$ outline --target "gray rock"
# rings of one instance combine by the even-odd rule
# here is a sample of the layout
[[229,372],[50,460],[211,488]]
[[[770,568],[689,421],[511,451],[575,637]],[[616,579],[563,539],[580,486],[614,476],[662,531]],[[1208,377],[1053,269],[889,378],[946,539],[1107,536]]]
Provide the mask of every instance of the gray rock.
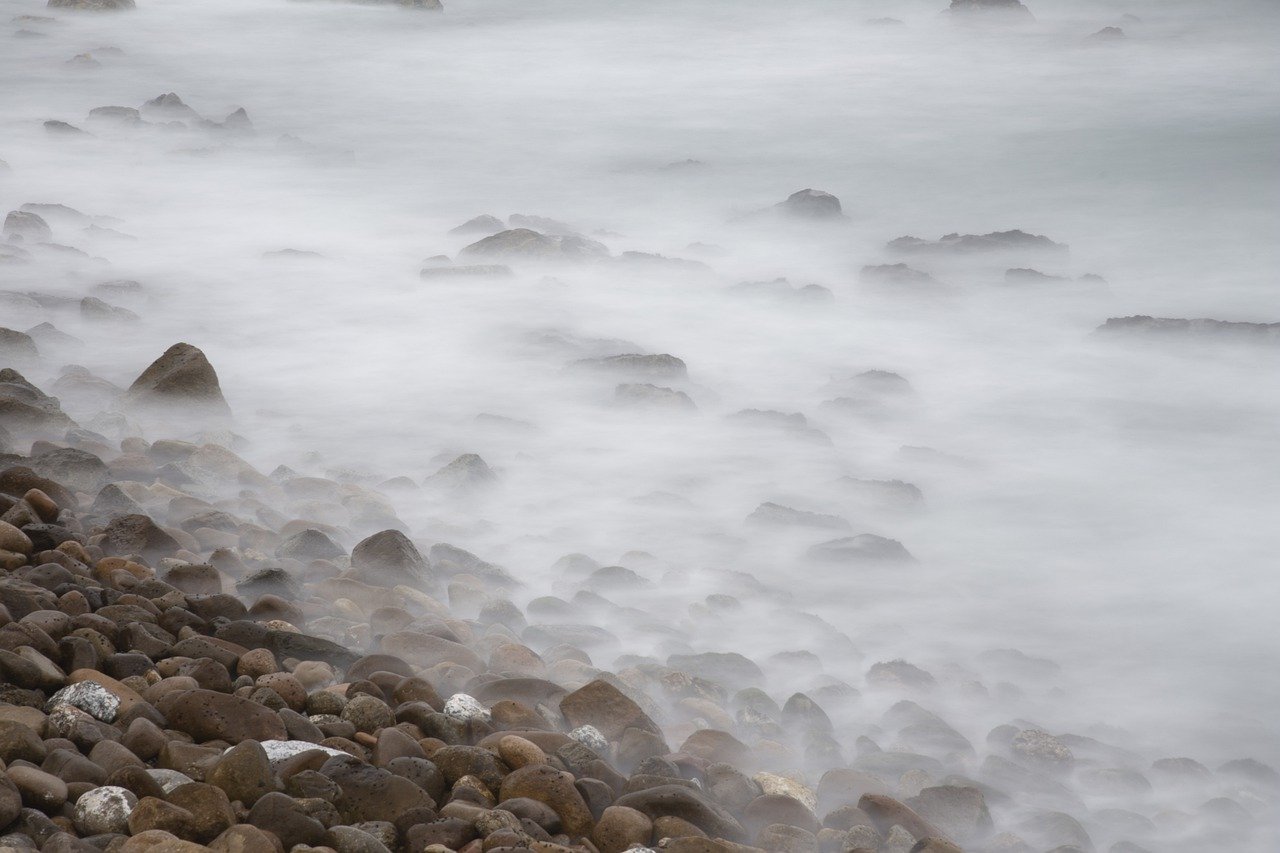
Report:
[[97,835],[109,833],[129,834],[128,818],[137,802],[137,797],[130,791],[124,788],[115,786],[104,786],[90,790],[83,794],[76,800],[73,816],[73,821],[77,829],[84,835]]
[[96,682],[86,680],[63,688],[53,695],[45,705],[46,712],[51,712],[60,705],[70,705],[85,711],[95,718],[106,723],[114,722],[119,711],[120,701],[118,697]]

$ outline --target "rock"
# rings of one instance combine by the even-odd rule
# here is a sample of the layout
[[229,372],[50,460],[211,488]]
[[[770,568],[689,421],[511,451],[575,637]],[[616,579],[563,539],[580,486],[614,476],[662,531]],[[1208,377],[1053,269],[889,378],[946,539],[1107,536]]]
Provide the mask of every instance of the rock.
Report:
[[[92,135],[79,128],[66,122],[59,120],[48,120],[43,123],[44,130],[51,135],[70,137],[88,137]],[[60,2],[78,2],[81,0],[60,0]],[[94,2],[94,0],[83,0],[86,2]]]
[[477,216],[450,230],[448,234],[473,234],[478,233],[490,235],[503,231],[506,227],[503,221],[494,216],[485,214]]
[[642,710],[640,706],[607,681],[597,679],[562,698],[559,707],[567,722],[574,727],[588,725],[595,727],[607,740],[617,740],[627,728],[634,728],[660,735],[661,731],[655,722]]
[[30,335],[14,330],[0,327],[0,358],[7,363],[16,363],[25,367],[39,358],[39,351],[37,345]]
[[849,530],[851,526],[848,521],[838,516],[817,513],[796,509],[771,502],[766,502],[759,505],[745,520],[748,525],[767,527],[798,527],[833,530]]
[[16,210],[8,213],[2,226],[0,233],[11,239],[17,237],[23,241],[44,243],[53,241],[53,231],[44,218],[35,213],[26,211]]
[[901,543],[895,540],[873,534],[866,533],[848,537],[840,538],[816,545],[808,550],[807,555],[810,559],[823,562],[865,564],[905,564],[915,562],[914,558]]
[[904,804],[890,797],[884,795],[866,794],[858,801],[858,808],[870,817],[878,831],[887,835],[893,826],[900,826],[917,840],[928,837],[943,837],[942,831]]
[[[35,430],[46,431],[68,428],[75,425],[63,411],[57,398],[46,395],[14,369],[6,367],[0,370],[0,427],[20,432]],[[29,469],[21,468],[30,474],[36,476]],[[12,494],[15,490],[10,488],[5,490]],[[56,500],[59,496],[50,492]],[[64,501],[59,500],[63,505],[67,505]]]
[[1212,319],[1191,319],[1159,318],[1143,315],[1110,318],[1097,330],[1097,334],[1112,337],[1122,335],[1143,338],[1177,340],[1230,341],[1272,343],[1280,341],[1280,323],[1231,322]]
[[803,219],[811,219],[830,220],[843,218],[841,203],[837,197],[827,192],[811,189],[803,189],[792,194],[784,201],[777,204],[774,208],[788,216]]
[[419,590],[430,583],[431,577],[427,562],[414,544],[400,530],[388,529],[371,535],[356,545],[351,554],[351,566],[350,577],[375,586],[391,587],[402,584]]
[[137,798],[133,793],[123,788],[112,786],[103,786],[84,793],[76,800],[73,817],[76,828],[84,835],[96,835],[108,833],[128,834],[128,821],[130,814],[137,803]]
[[1089,41],[1120,41],[1126,39],[1126,35],[1122,28],[1111,26],[1100,29],[1089,36]]
[[279,853],[279,841],[257,827],[247,824],[236,824],[228,827],[208,844],[209,848],[219,853]]
[[61,8],[88,11],[110,11],[131,10],[136,8],[135,0],[48,0],[47,8]]
[[334,826],[329,829],[332,846],[338,853],[391,853],[390,849],[380,840],[372,835],[355,827],[349,826]]
[[187,733],[198,741],[219,740],[237,744],[244,740],[275,741],[285,740],[287,736],[284,724],[276,713],[265,707],[238,696],[198,689],[170,695],[161,700],[159,708],[168,720],[171,727]]
[[357,763],[349,757],[329,760],[320,770],[341,788],[342,793],[336,804],[346,823],[384,820],[393,821],[401,815],[415,809],[435,810],[435,802],[427,792],[413,781],[383,769]]
[[191,840],[206,844],[217,837],[236,822],[235,810],[224,792],[215,786],[198,782],[187,782],[178,785],[167,791],[167,801],[190,812],[193,817]]
[[1012,740],[1011,747],[1014,756],[1028,765],[1042,770],[1063,771],[1069,769],[1074,762],[1074,755],[1061,741],[1048,733],[1037,729],[1026,729],[1018,732]]
[[277,770],[286,761],[304,752],[318,750],[332,757],[339,757],[347,754],[340,750],[310,742],[294,740],[265,740],[260,743],[273,769]]
[[29,806],[51,814],[56,814],[68,798],[67,784],[56,776],[33,767],[17,765],[8,768],[7,773],[9,779],[21,793],[23,802]]
[[131,812],[128,821],[128,827],[131,835],[137,836],[145,832],[160,830],[179,837],[190,834],[195,822],[195,816],[186,809],[172,804],[160,798],[149,796],[141,799]]
[[7,775],[0,774],[0,827],[6,827],[13,823],[22,812],[23,808],[22,794],[16,785],[11,781]]
[[420,270],[419,277],[425,280],[435,280],[461,278],[507,278],[513,276],[512,268],[504,264],[468,264],[452,266],[426,267]]
[[44,762],[47,754],[47,748],[37,733],[30,727],[22,723],[7,719],[0,719],[0,760],[9,765],[16,761],[26,761],[38,766]]
[[609,256],[608,249],[601,243],[576,235],[547,235],[528,228],[515,228],[497,233],[464,247],[459,253],[459,257],[469,257],[520,260],[555,261],[573,261],[577,262],[603,259]]
[[889,249],[897,252],[919,254],[941,253],[948,254],[971,254],[1001,252],[1065,252],[1069,248],[1042,235],[1034,235],[1018,230],[994,232],[983,235],[963,235],[956,233],[947,234],[935,242],[909,236],[898,238],[886,244]]
[[614,805],[632,808],[655,820],[664,816],[673,816],[689,822],[712,837],[720,837],[739,842],[745,838],[745,833],[741,825],[729,812],[705,798],[701,793],[679,785],[661,785],[652,788],[627,794],[615,801]]
[[547,764],[526,766],[510,773],[501,783],[499,802],[519,798],[528,798],[547,805],[559,816],[565,832],[574,836],[590,836],[595,823],[590,810],[576,787],[572,774],[559,771]]
[[173,536],[161,529],[149,516],[142,514],[135,514],[115,518],[105,527],[102,545],[108,554],[127,555],[138,555],[149,561],[154,561],[171,555],[181,547]]
[[478,454],[462,454],[424,480],[424,486],[436,490],[464,494],[482,489],[497,482],[497,476],[483,459]]
[[954,16],[963,16],[969,18],[977,16],[994,16],[1016,20],[1035,20],[1029,9],[1018,0],[951,0],[951,5],[946,11]]
[[621,405],[680,410],[695,410],[697,406],[686,392],[647,383],[622,383],[615,388],[615,402]]
[[61,689],[51,697],[46,706],[46,711],[51,712],[59,705],[69,705],[79,708],[102,722],[110,723],[115,720],[121,704],[119,697],[94,681],[85,680]]
[[993,830],[993,823],[982,792],[977,788],[946,785],[925,788],[915,797],[908,799],[906,804],[927,821],[936,826],[950,838],[965,842],[987,837]]
[[622,354],[574,361],[572,367],[624,373],[639,377],[670,380],[687,379],[687,367],[684,361],[677,357],[665,354]]
[[445,702],[442,713],[446,716],[463,723],[469,723],[475,721],[489,722],[490,712],[475,698],[467,694],[458,693],[452,696]]
[[161,405],[195,415],[226,417],[230,415],[230,410],[222,394],[216,372],[202,351],[188,343],[176,343],[149,366],[132,384],[127,392],[128,399],[135,404]]
[[261,797],[251,808],[247,819],[248,823],[274,835],[280,839],[285,849],[291,850],[298,845],[317,846],[326,845],[329,835],[321,822],[305,813],[300,802],[283,793],[273,792]]
[[243,802],[247,806],[251,806],[260,798],[276,789],[271,760],[262,744],[252,740],[245,740],[227,750],[205,774],[205,781],[222,789],[230,800]]
[[648,842],[653,831],[653,822],[646,814],[634,809],[617,805],[605,808],[590,838],[601,853],[620,853],[635,845],[643,845]]

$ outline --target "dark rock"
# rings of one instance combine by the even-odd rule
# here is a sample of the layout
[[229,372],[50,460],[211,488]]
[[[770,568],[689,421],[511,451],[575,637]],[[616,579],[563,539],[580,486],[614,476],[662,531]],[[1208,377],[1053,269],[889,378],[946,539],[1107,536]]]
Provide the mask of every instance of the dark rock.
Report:
[[843,219],[842,209],[839,199],[830,193],[812,189],[804,189],[794,193],[774,207],[779,211],[788,216],[805,219]]
[[416,588],[422,588],[430,583],[431,577],[428,564],[414,544],[400,530],[388,529],[372,535],[356,545],[351,554],[351,577],[371,585],[389,587],[402,584]]
[[131,385],[127,393],[132,402],[144,404],[162,404],[198,414],[225,416],[231,413],[222,394],[216,372],[201,350],[187,343],[179,343],[172,346],[146,369]]

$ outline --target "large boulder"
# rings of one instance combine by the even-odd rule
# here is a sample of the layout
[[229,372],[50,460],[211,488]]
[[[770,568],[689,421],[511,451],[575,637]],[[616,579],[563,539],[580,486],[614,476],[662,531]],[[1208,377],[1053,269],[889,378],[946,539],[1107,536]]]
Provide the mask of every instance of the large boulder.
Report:
[[843,218],[841,203],[837,197],[830,193],[809,188],[797,191],[775,206],[778,211],[788,216],[801,219],[823,219],[827,220]]
[[578,235],[549,235],[527,228],[513,228],[484,238],[463,248],[459,257],[520,260],[563,261],[583,261],[603,259],[609,257],[609,251],[603,244]]
[[661,733],[659,728],[640,706],[607,681],[597,679],[565,696],[559,706],[569,724],[574,727],[586,725],[594,726],[609,740],[617,740],[626,729],[634,727],[657,734]]
[[352,551],[350,576],[359,581],[373,585],[389,587],[400,585],[420,588],[429,583],[431,577],[429,564],[414,544],[401,531],[388,529],[369,536],[356,545]]
[[63,429],[74,426],[73,422],[62,410],[58,399],[47,395],[24,378],[18,371],[7,367],[0,370],[0,426],[15,432],[44,431]]
[[33,212],[17,210],[7,214],[0,232],[6,238],[32,242],[50,242],[53,238],[52,230],[44,218]]
[[47,8],[57,8],[90,11],[108,11],[131,10],[136,8],[135,0],[49,0]]
[[148,560],[154,560],[173,555],[180,547],[176,539],[157,525],[150,517],[144,514],[134,514],[115,518],[105,527],[102,545],[106,553],[120,555],[139,555]]
[[904,236],[888,242],[887,248],[896,252],[919,254],[941,253],[946,254],[970,254],[1004,252],[1066,252],[1068,247],[1041,235],[1035,235],[1015,229],[1009,231],[989,233],[982,235],[950,233],[933,242],[912,236]]
[[217,374],[202,351],[196,347],[186,343],[176,343],[149,366],[131,385],[126,394],[131,403],[147,405],[160,405],[189,412],[194,415],[230,415],[230,410],[222,394]]
[[222,740],[235,745],[246,740],[287,740],[288,734],[280,717],[269,708],[238,696],[200,689],[170,694],[160,701],[159,710],[165,715],[170,727],[190,735],[197,741]]

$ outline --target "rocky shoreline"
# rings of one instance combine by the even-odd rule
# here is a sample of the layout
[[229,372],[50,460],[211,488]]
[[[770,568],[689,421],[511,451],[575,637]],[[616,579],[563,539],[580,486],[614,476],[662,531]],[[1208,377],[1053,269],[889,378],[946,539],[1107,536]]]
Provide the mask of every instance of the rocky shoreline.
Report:
[[[799,447],[797,469],[816,468],[840,501],[806,501],[771,483],[733,523],[784,549],[808,572],[803,593],[732,562],[700,576],[635,550],[607,564],[577,552],[560,557],[546,578],[467,539],[487,518],[415,529],[414,502],[468,508],[503,485],[502,464],[439,440],[426,479],[347,472],[340,460],[269,459],[229,404],[214,364],[199,347],[170,337],[131,370],[129,386],[113,384],[162,293],[118,274],[98,252],[138,242],[125,223],[47,200],[13,199],[6,183],[0,262],[0,852],[456,853],[668,851],[672,853],[1126,853],[1266,849],[1279,822],[1280,773],[1251,756],[1200,762],[1160,732],[1039,721],[1031,713],[1075,701],[1062,663],[1001,646],[976,653],[946,644],[921,660],[904,636],[929,610],[903,608],[902,627],[833,625],[807,606],[825,596],[908,601],[923,585],[916,545],[866,531],[923,510],[926,494],[898,469],[980,472],[977,461],[911,443],[912,430],[874,432],[919,412],[917,389],[898,372],[865,366],[826,379],[809,413],[726,406],[695,359],[520,319],[526,356],[585,398],[592,416],[632,418],[659,434],[667,421],[705,417],[715,440],[742,429],[754,444]],[[1068,268],[1068,246],[1022,229],[895,239],[848,267],[849,289],[778,278],[738,282],[710,264],[731,253],[712,243],[690,243],[676,256],[538,215],[480,216],[427,239],[432,256],[403,274],[420,289],[517,285],[542,294],[577,285],[574,275],[687,286],[709,313],[759,303],[785,321],[837,311],[852,294],[888,306],[889,335],[920,333],[900,316],[948,317],[966,297],[1083,300],[1092,342],[1269,353],[1280,324],[1093,314],[1109,288],[1102,276]],[[243,108],[209,121],[170,91],[130,107],[105,105],[32,124],[50,146],[92,144],[214,162],[240,141],[264,142]],[[732,227],[838,244],[863,214],[810,187],[729,219]],[[894,445],[892,467],[857,472],[808,453],[836,448],[831,424],[858,424],[851,446]],[[980,23],[992,14],[1030,25],[1031,13],[1017,0],[953,0],[949,17]],[[261,149],[315,163],[349,165],[351,153],[285,135]],[[331,260],[323,252],[277,247],[251,259],[281,269]],[[468,428],[511,436],[536,428],[512,417],[468,410]],[[51,10],[131,10],[134,0],[49,0]],[[47,39],[58,19],[21,15],[14,38]],[[109,46],[65,60],[73,74],[120,60]],[[685,495],[637,489],[627,499],[686,512]],[[734,645],[746,635],[781,634],[775,646]],[[396,5],[440,11],[437,0],[397,0]],[[694,173],[706,165],[689,159],[661,169]],[[191,341],[209,330],[191,315]]]

